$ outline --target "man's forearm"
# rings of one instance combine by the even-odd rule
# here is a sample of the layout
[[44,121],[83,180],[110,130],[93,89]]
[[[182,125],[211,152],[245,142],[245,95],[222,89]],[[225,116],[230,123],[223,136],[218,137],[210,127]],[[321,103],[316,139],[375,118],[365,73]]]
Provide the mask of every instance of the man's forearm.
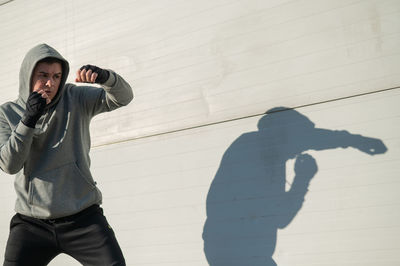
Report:
[[[2,144],[0,148],[0,168],[5,172],[9,174],[14,174],[18,172],[22,169],[30,150],[32,142],[34,129],[27,126],[20,122],[17,126],[14,131],[9,134],[9,138],[4,142]],[[4,132],[0,132],[0,135],[5,136]]]
[[130,85],[120,76],[113,71],[109,70],[110,74],[109,78],[102,86],[106,92],[106,101],[109,108],[113,110],[122,106],[125,106],[131,102],[133,98],[133,91]]

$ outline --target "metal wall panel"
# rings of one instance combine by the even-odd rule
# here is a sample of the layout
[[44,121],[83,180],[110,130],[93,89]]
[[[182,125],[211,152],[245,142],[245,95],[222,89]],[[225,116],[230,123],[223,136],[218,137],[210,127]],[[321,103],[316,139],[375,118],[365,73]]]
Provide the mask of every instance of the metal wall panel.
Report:
[[[399,246],[399,141],[400,27],[400,2],[395,0],[277,0],[259,1],[255,0],[87,1],[37,1],[15,0],[0,6],[0,82],[0,102],[16,99],[19,67],[27,50],[38,43],[45,42],[55,47],[71,62],[71,74],[83,64],[91,63],[116,70],[134,87],[136,98],[129,106],[95,118],[92,124],[92,170],[103,192],[106,214],[119,239],[129,265],[208,265],[213,266],[276,265],[400,265]],[[0,250],[4,250],[15,198],[11,177],[0,172]],[[66,256],[59,256],[50,265],[78,265]],[[283,112],[275,112],[279,106],[296,108]]]
[[[260,116],[149,138],[95,148],[92,153],[94,173],[104,194],[104,205],[131,265],[207,265],[207,255],[209,265],[272,265],[272,259],[279,265],[395,265],[400,262],[398,237],[400,233],[398,222],[400,201],[398,176],[400,171],[399,105],[400,93],[395,91],[385,92]],[[308,154],[315,160],[318,170],[313,177],[313,159],[305,158],[301,154]],[[296,160],[305,163],[295,171]],[[301,187],[311,179],[306,193]]]
[[0,13],[2,40],[0,44],[0,54],[3,62],[0,67],[0,77],[2,81],[0,101],[15,99],[19,65],[23,56],[29,48],[40,42],[47,42],[57,48],[70,60],[73,72],[83,64],[91,63],[114,69],[123,75],[135,88],[136,96],[135,103],[121,110],[100,117],[93,122],[93,144],[97,145],[242,117],[248,115],[261,114],[271,107],[281,105],[292,107],[394,87],[399,84],[400,4],[395,0],[366,1],[352,0],[299,0],[239,1],[225,0],[203,1],[106,1],[43,1],[37,2],[18,0],[1,6]]

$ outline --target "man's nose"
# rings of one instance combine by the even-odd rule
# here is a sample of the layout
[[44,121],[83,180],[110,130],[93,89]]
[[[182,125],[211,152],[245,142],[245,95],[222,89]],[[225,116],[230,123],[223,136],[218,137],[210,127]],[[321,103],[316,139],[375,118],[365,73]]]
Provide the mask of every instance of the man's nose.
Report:
[[54,84],[52,80],[50,79],[47,80],[45,85],[48,87],[52,87],[53,83]]

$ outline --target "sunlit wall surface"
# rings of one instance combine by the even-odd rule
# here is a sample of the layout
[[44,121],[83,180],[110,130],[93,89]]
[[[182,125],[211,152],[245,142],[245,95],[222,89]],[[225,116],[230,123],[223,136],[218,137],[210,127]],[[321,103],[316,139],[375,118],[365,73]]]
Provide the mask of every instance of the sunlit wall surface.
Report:
[[[400,105],[400,2],[396,0],[230,0],[43,1],[14,0],[0,2],[0,103],[17,98],[19,67],[26,52],[36,44],[45,42],[59,50],[71,64],[69,82],[73,82],[75,72],[82,64],[92,64],[115,70],[133,86],[136,98],[129,106],[97,117],[92,121],[92,171],[104,198],[105,212],[120,242],[128,265],[201,266],[386,265],[400,265]],[[0,257],[2,261],[15,199],[12,176],[0,173]],[[50,265],[80,265],[65,255],[60,255]]]

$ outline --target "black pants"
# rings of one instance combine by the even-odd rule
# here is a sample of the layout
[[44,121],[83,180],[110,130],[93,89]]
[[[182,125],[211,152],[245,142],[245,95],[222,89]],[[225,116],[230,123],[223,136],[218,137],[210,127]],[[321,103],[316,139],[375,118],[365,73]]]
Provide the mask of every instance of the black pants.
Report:
[[48,264],[53,258],[62,253],[68,254],[84,265],[103,266],[118,266],[125,265],[123,254],[115,237],[114,233],[103,214],[103,210],[98,205],[94,205],[75,215],[54,220],[41,220],[17,214],[12,218],[10,228],[10,233],[6,248],[4,266],[43,266]]

